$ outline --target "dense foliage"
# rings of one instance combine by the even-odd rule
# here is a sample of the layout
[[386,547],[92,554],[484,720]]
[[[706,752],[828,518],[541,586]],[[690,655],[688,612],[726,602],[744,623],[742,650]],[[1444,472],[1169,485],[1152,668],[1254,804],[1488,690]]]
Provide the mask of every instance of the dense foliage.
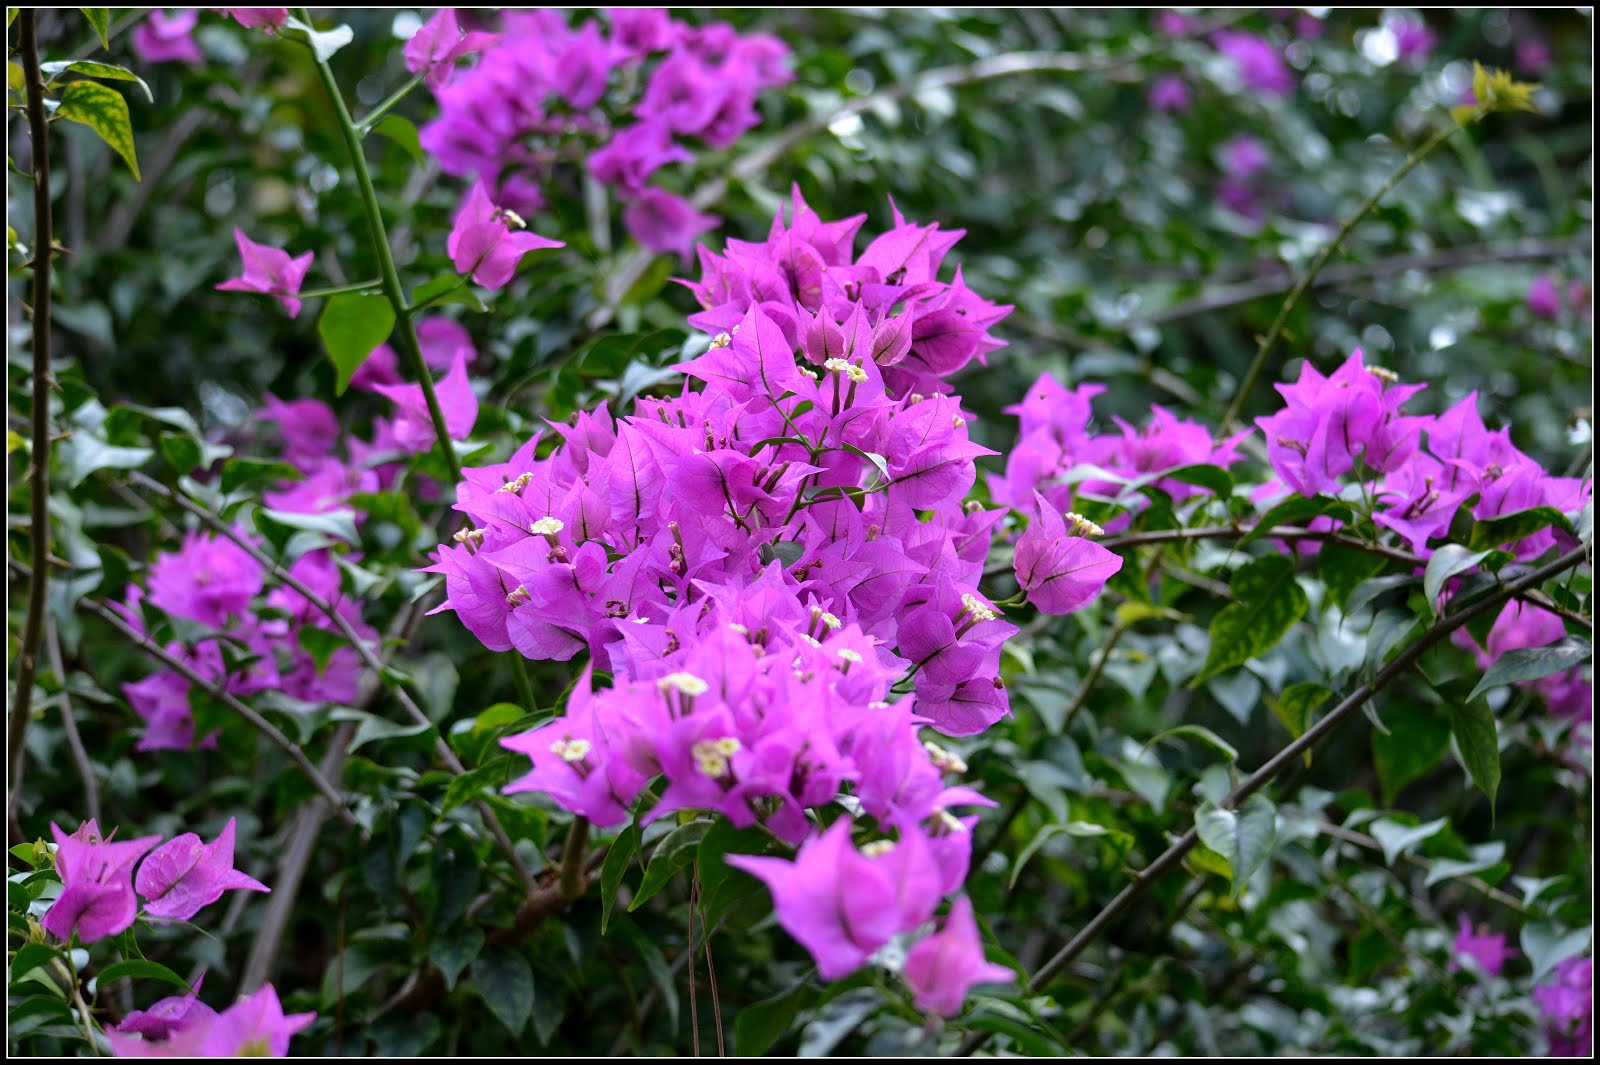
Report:
[[1491,11],[383,11],[75,9],[10,12],[9,503],[9,1051],[27,1054],[1411,1054],[1587,1054],[1592,1044],[1592,88],[1588,14]]

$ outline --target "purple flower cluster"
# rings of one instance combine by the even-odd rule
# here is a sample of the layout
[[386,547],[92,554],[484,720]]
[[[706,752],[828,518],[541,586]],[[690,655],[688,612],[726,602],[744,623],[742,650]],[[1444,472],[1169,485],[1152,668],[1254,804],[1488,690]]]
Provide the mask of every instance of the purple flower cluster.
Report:
[[1459,917],[1458,933],[1453,943],[1454,956],[1449,964],[1452,971],[1461,967],[1460,959],[1470,959],[1487,975],[1498,977],[1506,961],[1516,956],[1517,951],[1508,947],[1505,935],[1481,930],[1474,932],[1471,920],[1463,912]]
[[[1431,556],[1428,540],[1445,535],[1459,506],[1473,499],[1472,518],[1482,521],[1545,505],[1566,513],[1580,508],[1593,492],[1588,480],[1552,476],[1510,442],[1509,430],[1488,431],[1477,412],[1475,391],[1438,416],[1407,416],[1404,403],[1425,386],[1400,384],[1389,370],[1365,366],[1359,349],[1335,373],[1325,377],[1307,362],[1296,384],[1276,386],[1287,402],[1285,410],[1256,420],[1264,434],[1270,461],[1283,486],[1302,496],[1338,495],[1348,477],[1367,483],[1376,502],[1374,521],[1398,533],[1419,556]],[[1547,528],[1506,546],[1522,559],[1536,558],[1566,535]]]
[[[852,247],[863,218],[825,224],[796,195],[791,220],[778,219],[765,244],[731,243],[722,256],[701,250],[704,276],[690,287],[707,309],[690,321],[713,335],[706,353],[678,367],[687,377],[680,396],[638,400],[633,416],[615,421],[605,407],[556,428],[562,442],[541,459],[535,438],[502,465],[465,470],[456,505],[472,523],[438,552],[450,608],[487,647],[561,661],[583,652],[616,680],[601,691],[580,682],[560,718],[504,744],[531,757],[532,770],[507,790],[538,790],[603,827],[620,824],[655,777],[666,785],[642,821],[685,809],[712,810],[801,846],[795,861],[751,858],[745,866],[773,887],[780,919],[832,975],[852,971],[894,936],[921,928],[966,875],[973,818],[956,819],[949,808],[988,802],[943,776],[965,769],[958,757],[917,737],[924,723],[952,736],[977,733],[1010,711],[999,673],[1000,644],[1017,631],[977,589],[994,529],[1005,512],[962,505],[977,476],[967,414],[942,378],[999,345],[986,330],[1006,312],[936,272],[959,235],[900,219],[856,258]],[[950,1010],[952,981],[994,974],[963,962],[975,944],[956,908],[939,940],[918,955],[919,1002]],[[881,838],[857,849],[848,817],[817,838],[809,816],[844,793]],[[850,896],[844,910],[824,902]]]
[[[187,920],[231,889],[269,891],[264,885],[233,868],[235,820],[231,818],[217,840],[205,845],[193,833],[185,833],[160,846],[159,835],[116,843],[102,837],[97,821],[90,819],[69,836],[52,822],[51,829],[57,848],[55,859],[63,889],[41,921],[43,928],[66,943],[76,930],[80,942],[89,943],[124,931],[132,925],[139,911],[135,893],[145,899],[145,915],[162,920]],[[133,869],[142,857],[136,876]]]
[[[189,645],[174,639],[164,649],[203,677],[239,697],[272,688],[305,702],[348,702],[356,696],[359,666],[355,651],[347,647],[336,648],[321,669],[310,652],[300,645],[297,634],[306,627],[333,630],[333,622],[296,591],[277,587],[263,596],[265,569],[237,544],[225,537],[190,531],[179,550],[163,554],[149,567],[148,591],[130,584],[124,604],[113,604],[138,631],[146,632],[142,606],[147,601],[168,615],[218,631]],[[190,680],[173,670],[163,670],[139,681],[123,684],[124,695],[147,726],[135,750],[189,750],[196,745],[195,724],[190,707]],[[288,572],[334,606],[360,633],[374,634],[361,620],[358,604],[341,598],[339,570],[328,551],[303,554]],[[224,645],[244,664],[231,666],[224,654]],[[215,746],[214,734],[200,739],[201,747]],[[242,539],[256,541],[242,530],[236,530]]]
[[219,1013],[198,999],[199,981],[192,995],[163,998],[147,1010],[133,1012],[107,1036],[114,1056],[206,1057],[286,1057],[291,1037],[317,1019],[315,1012],[285,1015],[275,989],[268,983]]
[[[1004,476],[989,479],[993,498],[1025,512],[1059,516],[1072,508],[1075,494],[1116,497],[1124,485],[1104,478],[1107,472],[1128,483],[1192,464],[1232,465],[1237,459],[1236,448],[1248,431],[1215,443],[1206,427],[1152,404],[1152,419],[1142,430],[1114,416],[1117,433],[1090,433],[1092,399],[1106,389],[1098,384],[1085,384],[1069,391],[1046,372],[1029,387],[1020,403],[1005,409],[1020,418],[1020,440],[1008,457]],[[1204,493],[1205,489],[1157,476],[1154,486],[1179,501]],[[1130,518],[1124,514],[1106,528],[1113,532],[1126,525]]]
[[1566,959],[1555,966],[1553,982],[1537,986],[1532,991],[1534,1001],[1544,1015],[1551,1056],[1592,1056],[1593,1046],[1592,1017],[1593,1010],[1592,955]]
[[[770,35],[741,35],[724,22],[692,27],[657,9],[609,10],[605,31],[592,19],[574,29],[559,11],[504,11],[499,34],[463,32],[455,12],[446,8],[420,30],[406,50],[411,70],[426,73],[440,105],[440,115],[421,129],[421,142],[448,174],[480,178],[497,204],[528,214],[543,202],[541,187],[574,143],[589,143],[588,171],[630,203],[625,219],[631,233],[652,251],[685,253],[696,235],[718,221],[695,211],[682,198],[646,184],[663,165],[692,160],[691,142],[725,149],[760,121],[754,102],[761,91],[790,81],[787,47]],[[474,49],[481,53],[475,66],[457,71],[456,60]],[[632,123],[615,128],[611,115],[631,115]]]

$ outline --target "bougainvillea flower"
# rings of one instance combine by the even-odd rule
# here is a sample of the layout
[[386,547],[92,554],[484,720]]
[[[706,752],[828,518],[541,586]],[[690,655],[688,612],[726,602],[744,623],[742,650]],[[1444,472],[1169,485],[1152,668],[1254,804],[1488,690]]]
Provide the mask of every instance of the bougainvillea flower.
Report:
[[235,817],[230,819],[217,840],[205,845],[195,833],[181,834],[158,848],[140,865],[134,887],[145,900],[145,910],[150,916],[172,920],[188,920],[204,907],[218,900],[224,891],[239,889],[267,892],[270,888],[234,868]]
[[490,46],[498,39],[497,35],[479,31],[465,32],[459,25],[455,9],[443,8],[419,28],[405,46],[404,55],[407,69],[414,74],[426,72],[427,85],[436,91],[450,82],[456,62],[461,58]]
[[1531,995],[1545,1017],[1552,1054],[1558,1056],[1586,1056],[1592,1053],[1592,1022],[1593,1002],[1592,979],[1592,956],[1567,958],[1557,964],[1554,971],[1554,981],[1534,987]]
[[193,1023],[170,1031],[166,1039],[149,1039],[115,1030],[106,1034],[116,1056],[202,1057],[285,1056],[292,1036],[316,1020],[316,1013],[284,1014],[275,989],[269,984],[239,1000],[221,1013],[195,1017]]
[[954,901],[942,930],[921,940],[909,950],[902,974],[914,994],[916,1008],[950,1017],[959,1013],[969,988],[977,984],[1015,981],[1016,975],[1009,967],[986,962],[969,898],[963,894]]
[[447,241],[447,249],[458,272],[470,275],[474,281],[490,289],[498,289],[510,281],[522,257],[530,251],[563,247],[563,243],[523,231],[521,219],[499,208],[492,201],[481,179],[474,184],[459,212]]
[[151,565],[149,579],[149,601],[169,614],[220,629],[226,626],[229,618],[243,614],[263,586],[265,571],[263,566],[234,541],[224,536],[192,530],[186,534],[181,550],[165,554]]
[[135,51],[145,62],[154,63],[178,61],[199,65],[204,58],[192,35],[199,13],[197,9],[186,9],[170,15],[160,10],[155,10],[131,32],[130,41]]
[[1503,933],[1474,932],[1470,919],[1464,913],[1459,916],[1459,930],[1453,945],[1455,956],[1449,964],[1452,969],[1461,967],[1457,959],[1470,957],[1489,976],[1498,976],[1506,962],[1516,955],[1517,951],[1508,947]]
[[297,296],[315,253],[307,252],[293,259],[285,250],[255,243],[236,227],[234,234],[245,267],[241,276],[216,285],[217,290],[253,292],[270,295],[279,300],[293,318],[298,315],[302,302]]
[[64,888],[40,922],[45,929],[64,941],[69,940],[75,927],[80,941],[86,944],[123,931],[132,925],[138,912],[132,881],[134,864],[162,840],[158,835],[115,843],[102,840],[97,823],[91,818],[69,837],[53,822],[50,827],[57,846],[56,865]]
[[888,868],[863,854],[851,841],[851,820],[843,817],[821,835],[802,844],[793,862],[778,858],[730,855],[727,862],[764,881],[771,891],[779,923],[813,955],[822,979],[837,980],[854,971],[903,928],[897,888]]
[[720,217],[697,211],[687,200],[661,189],[647,188],[624,211],[624,221],[630,233],[648,250],[659,253],[676,253],[685,264],[690,261],[697,237],[720,223]]
[[1148,98],[1151,108],[1158,111],[1184,112],[1189,109],[1191,102],[1191,95],[1187,82],[1179,75],[1162,75],[1152,84]]
[[1246,32],[1231,30],[1220,30],[1212,35],[1212,42],[1217,49],[1232,60],[1240,78],[1246,88],[1268,95],[1290,96],[1296,90],[1294,77],[1277,48],[1267,40]]
[[607,184],[617,185],[625,194],[634,195],[640,193],[649,177],[660,167],[677,162],[687,162],[693,159],[692,153],[674,141],[671,128],[663,120],[646,120],[618,130],[608,143],[589,157],[589,169],[595,178]]
[[[397,412],[393,425],[395,442],[400,446],[415,453],[425,452],[435,444],[437,435],[426,398],[420,385],[412,384],[376,385],[372,389],[397,404]],[[447,374],[437,382],[436,395],[452,439],[461,441],[470,433],[477,419],[479,404],[466,370],[466,350],[458,349]]]
[[1529,310],[1536,316],[1550,320],[1554,320],[1559,317],[1561,309],[1560,295],[1554,276],[1547,271],[1538,275],[1528,290],[1526,301]]
[[1108,580],[1121,570],[1122,558],[1082,534],[1085,524],[1079,518],[1069,530],[1066,519],[1040,495],[1036,494],[1037,515],[1017,543],[1014,559],[1016,576],[1030,603],[1048,614],[1066,614],[1082,608],[1099,595]]
[[162,1041],[170,1039],[174,1033],[206,1023],[217,1016],[216,1011],[199,1000],[198,995],[205,981],[203,976],[195,981],[192,994],[162,998],[146,1010],[132,1010],[114,1030],[125,1035],[138,1035],[149,1041]]
[[235,20],[246,29],[263,28],[270,34],[275,27],[280,27],[286,23],[288,18],[288,8],[223,8],[218,10]]

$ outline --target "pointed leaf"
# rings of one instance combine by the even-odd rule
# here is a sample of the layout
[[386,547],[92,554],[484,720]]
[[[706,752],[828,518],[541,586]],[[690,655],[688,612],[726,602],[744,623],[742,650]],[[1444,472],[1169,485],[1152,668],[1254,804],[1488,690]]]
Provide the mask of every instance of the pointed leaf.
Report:
[[395,323],[395,312],[385,296],[362,293],[344,293],[328,299],[318,323],[318,332],[336,369],[336,393],[343,394],[355,372],[375,349],[389,338]]
[[1210,677],[1241,665],[1271,649],[1304,614],[1308,605],[1307,595],[1295,580],[1294,561],[1282,556],[1270,556],[1256,560],[1239,570],[1232,580],[1231,591],[1235,601],[1218,613],[1211,623],[1211,640],[1206,663],[1190,685],[1194,688]]
[[641,886],[628,908],[632,913],[662,889],[675,875],[693,862],[699,845],[712,825],[711,821],[701,820],[678,826],[658,844],[647,865]]
[[601,933],[605,934],[617,892],[627,868],[631,863],[633,856],[638,852],[641,834],[636,824],[630,823],[613,843],[608,851],[601,870],[601,890],[602,910]]
[[56,112],[57,117],[81,123],[89,127],[126,162],[136,181],[142,180],[137,161],[128,108],[125,98],[114,89],[93,81],[76,81],[66,88]]
[[79,8],[80,12],[84,15],[94,29],[101,42],[102,47],[109,47],[109,34],[110,20],[109,9]]
[[472,986],[483,998],[494,1014],[514,1037],[519,1037],[526,1026],[533,1009],[535,990],[532,968],[527,959],[509,950],[493,948],[478,957],[472,964]]
[[1439,598],[1447,581],[1452,577],[1476,566],[1490,554],[1488,550],[1474,552],[1459,544],[1447,544],[1437,550],[1427,564],[1424,575],[1424,591],[1430,616],[1437,616]]
[[1236,810],[1223,809],[1206,800],[1196,812],[1196,825],[1201,841],[1228,861],[1234,894],[1237,898],[1250,877],[1269,857],[1276,838],[1276,813],[1273,804],[1264,796],[1257,794],[1250,797]]
[[1466,703],[1450,707],[1450,725],[1461,761],[1473,782],[1490,800],[1493,806],[1501,776],[1496,718],[1485,700],[1470,699]]
[[1589,659],[1592,655],[1592,647],[1588,642],[1578,637],[1570,635],[1544,647],[1522,648],[1507,652],[1494,662],[1469,695],[1469,702],[1488,690],[1505,684],[1538,679],[1560,673]]

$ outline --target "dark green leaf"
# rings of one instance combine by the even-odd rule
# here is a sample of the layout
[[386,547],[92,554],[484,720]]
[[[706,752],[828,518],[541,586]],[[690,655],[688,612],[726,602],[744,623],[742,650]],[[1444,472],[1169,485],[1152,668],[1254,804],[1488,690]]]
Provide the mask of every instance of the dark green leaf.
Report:
[[[1286,728],[1292,737],[1297,739],[1309,728],[1316,710],[1334,694],[1330,689],[1314,682],[1303,682],[1287,687],[1278,698],[1267,697],[1269,704],[1274,714]],[[1311,753],[1308,749],[1305,753],[1306,764],[1310,765]]]
[[1307,596],[1295,580],[1293,560],[1274,554],[1257,560],[1237,571],[1232,581],[1231,591],[1235,601],[1218,613],[1211,623],[1211,640],[1206,663],[1190,686],[1195,687],[1210,677],[1241,665],[1271,649],[1306,611],[1308,604]]
[[1414,703],[1396,702],[1386,710],[1386,725],[1390,734],[1386,736],[1376,731],[1372,735],[1374,760],[1386,803],[1392,803],[1394,796],[1408,784],[1431,770],[1439,763],[1448,747],[1450,732],[1449,723],[1425,707]]
[[1462,704],[1452,705],[1450,709],[1450,724],[1463,765],[1473,782],[1490,800],[1493,806],[1501,776],[1497,727],[1495,717],[1484,700],[1473,698]]
[[1239,541],[1241,546],[1270,535],[1272,530],[1281,526],[1300,525],[1318,516],[1331,515],[1347,520],[1350,514],[1349,506],[1342,502],[1324,497],[1313,497],[1293,496],[1269,509],[1249,532]]
[[816,991],[807,977],[779,994],[743,1008],[735,1018],[735,1053],[740,1056],[765,1056],[774,1042],[789,1030],[799,1010],[816,996]]
[[253,488],[299,477],[299,470],[283,461],[240,456],[229,460],[222,467],[220,481],[223,493],[231,493],[242,488]]
[[1179,736],[1190,736],[1210,746],[1223,755],[1230,765],[1238,761],[1238,750],[1222,739],[1209,729],[1199,725],[1185,724],[1168,729],[1158,734],[1146,743],[1142,750],[1147,750],[1161,740]]
[[1470,702],[1490,689],[1507,684],[1544,678],[1564,671],[1591,658],[1592,648],[1588,641],[1570,635],[1544,647],[1520,648],[1502,654],[1490,667],[1468,697]]
[[1430,615],[1436,616],[1438,612],[1438,601],[1446,583],[1451,577],[1476,567],[1490,552],[1486,550],[1474,552],[1458,544],[1448,544],[1439,548],[1429,560],[1425,570],[1423,585]]
[[1525,925],[1520,934],[1519,945],[1528,958],[1533,971],[1530,983],[1537,984],[1562,961],[1575,956],[1587,949],[1592,939],[1592,930],[1588,928],[1564,931],[1550,923],[1540,921]]
[[111,964],[98,973],[98,986],[104,988],[109,987],[116,981],[124,978],[160,980],[192,994],[192,989],[183,978],[166,966],[143,959],[130,959]]
[[1473,525],[1467,546],[1474,550],[1492,548],[1515,543],[1534,533],[1553,526],[1567,532],[1572,532],[1571,522],[1559,510],[1549,506],[1541,506],[1477,522]]
[[429,958],[442,974],[447,989],[453,989],[460,973],[478,957],[486,938],[482,930],[470,927],[463,927],[439,934],[434,939],[429,952]]
[[1224,809],[1208,801],[1202,803],[1196,814],[1196,826],[1202,842],[1228,861],[1235,898],[1239,895],[1251,875],[1268,859],[1276,838],[1276,814],[1274,806],[1264,795],[1251,795],[1237,810]]
[[535,992],[533,972],[527,959],[511,951],[499,948],[492,948],[479,956],[472,964],[472,986],[484,999],[494,1014],[514,1037],[520,1036],[526,1026],[533,1007]]
[[636,910],[657,893],[678,873],[693,862],[699,845],[712,825],[710,821],[700,820],[681,825],[668,834],[656,847],[646,867],[640,888],[629,906],[629,912]]
[[11,962],[9,976],[10,984],[14,986],[21,978],[34,969],[47,964],[54,960],[66,961],[65,956],[54,947],[42,942],[31,942],[23,945],[17,952]]
[[638,850],[641,834],[636,824],[630,823],[612,844],[603,862],[601,873],[601,893],[602,909],[601,934],[605,934],[617,892],[627,869]]
[[1325,542],[1317,554],[1318,573],[1326,586],[1328,601],[1343,610],[1353,589],[1375,575],[1386,565],[1386,559],[1362,550]]
[[448,786],[441,808],[441,816],[447,813],[478,798],[484,790],[497,789],[509,780],[515,767],[516,758],[508,754],[494,759],[479,767],[457,776]]
[[325,673],[332,654],[340,648],[349,646],[344,637],[338,632],[309,625],[304,625],[298,631],[298,642],[312,657],[319,674]]

